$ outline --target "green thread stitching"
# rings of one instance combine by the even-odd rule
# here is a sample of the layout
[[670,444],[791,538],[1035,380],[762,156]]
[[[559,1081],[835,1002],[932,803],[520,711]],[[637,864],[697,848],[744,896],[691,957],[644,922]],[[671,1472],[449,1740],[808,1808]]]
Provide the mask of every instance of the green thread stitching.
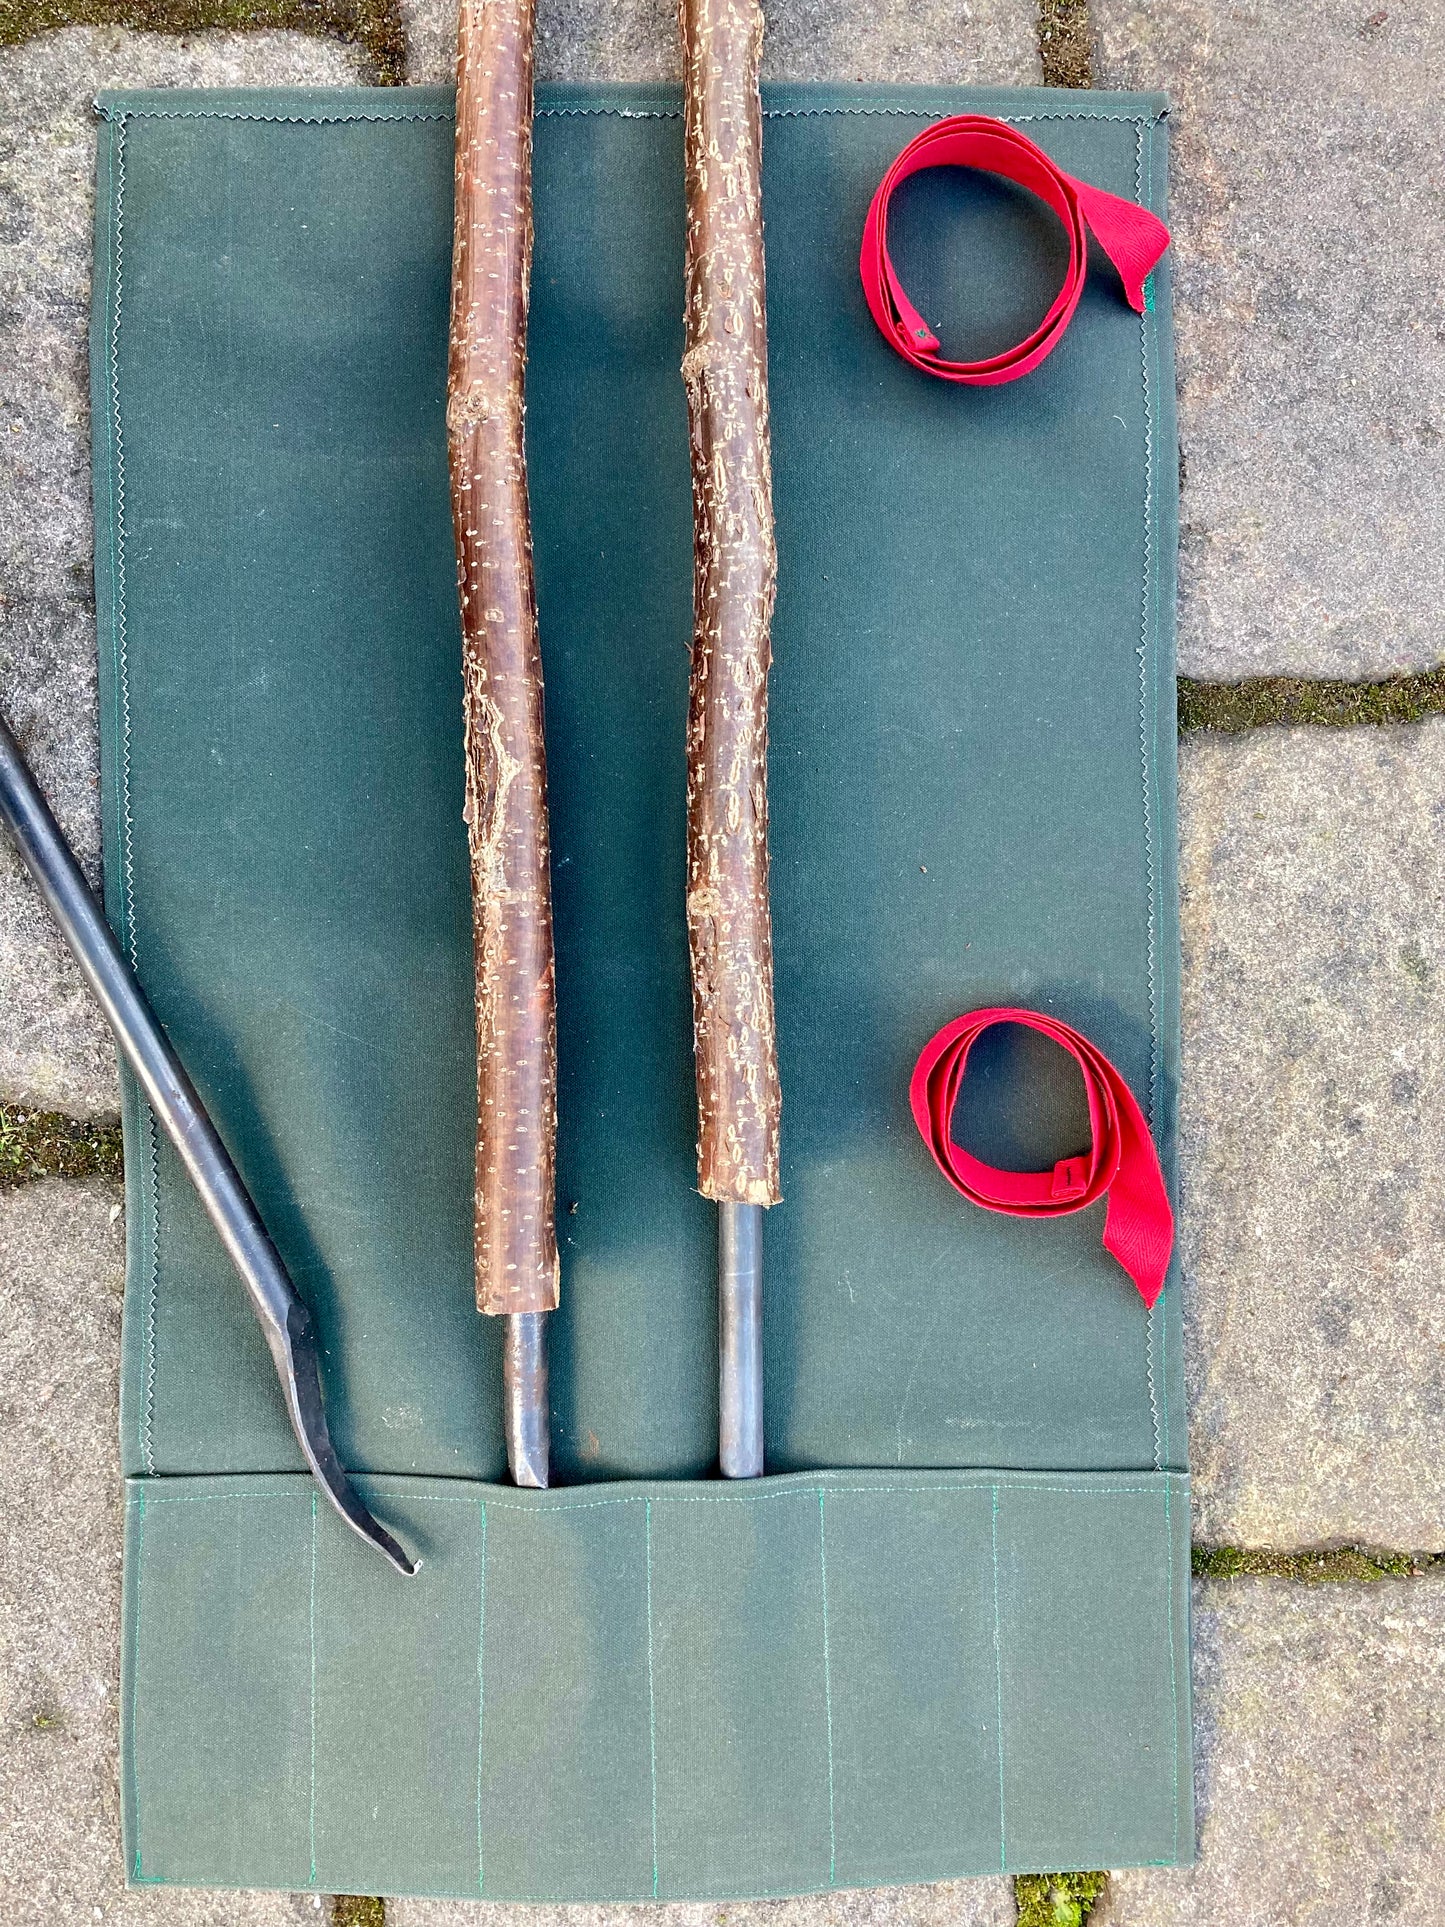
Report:
[[359,110],[332,114],[275,114],[217,109],[172,109],[125,107],[114,110],[97,105],[98,117],[123,127],[128,120],[164,120],[203,119],[237,121],[283,125],[324,125],[360,123],[374,124],[454,121],[454,113],[446,111],[431,112],[423,110],[394,113],[378,113]]
[[130,1729],[131,1773],[134,1804],[134,1822],[135,1844],[133,1877],[138,1880],[142,1877],[138,1748],[138,1686],[141,1620],[141,1605],[144,1563],[144,1536],[145,1494],[142,1490],[138,1506],[135,1593],[135,1625],[132,1646],[131,1709]]
[[[1157,639],[1160,612],[1156,521],[1152,505],[1155,483],[1153,452],[1155,429],[1153,409],[1149,406],[1151,371],[1156,385],[1159,344],[1151,275],[1146,282],[1146,308],[1140,322],[1144,348],[1144,388],[1148,415],[1146,479],[1146,560],[1149,632]],[[1179,1769],[1179,1709],[1174,1611],[1174,1567],[1170,1482],[1166,1476],[1164,1487],[1165,1562],[1167,1579],[1166,1610],[1171,1700],[1171,1752],[1172,1850],[1177,1861],[1179,1846],[1180,1798]],[[1159,1061],[1157,1014],[1154,996],[1154,901],[1157,890],[1150,834],[1150,856],[1151,1124],[1156,1123],[1162,1067]],[[1158,1301],[1160,1374],[1159,1402],[1163,1409],[1163,1450],[1156,1449],[1156,1465],[1161,1466],[1169,1458],[1167,1348],[1168,1305],[1163,1293]],[[1155,137],[1150,127],[1147,143],[1142,123],[1138,135],[1139,165],[1147,152],[1147,174],[1140,199],[1152,206]],[[1155,1307],[1148,1308],[1151,1331]],[[1153,779],[1157,786],[1157,761]]]
[[[112,539],[113,573],[112,631],[120,706],[121,743],[117,774],[121,815],[122,896],[121,915],[125,946],[133,969],[138,970],[138,936],[134,891],[134,824],[130,793],[131,733],[125,563],[125,472],[120,395],[119,359],[122,316],[126,128],[120,123],[115,142],[113,253],[113,307],[110,314],[108,358],[113,469]],[[145,1156],[139,1163],[142,1237],[146,1244],[142,1326],[143,1373],[139,1438],[143,1469],[155,1474],[153,1439],[156,1374],[155,1330],[160,1260],[160,1202],[158,1138],[155,1118],[144,1098],[137,1100],[145,1135]]]
[[113,536],[114,572],[113,630],[119,666],[118,682],[121,699],[121,751],[119,769],[124,884],[122,910],[126,946],[133,968],[137,966],[133,885],[133,831],[129,787],[131,737],[126,618],[124,494],[124,459],[120,404],[119,355],[122,312],[126,127],[121,121],[115,143],[113,258],[113,305],[109,338],[109,365],[114,465]]
[[[1154,543],[1154,409],[1150,379],[1150,325],[1145,313],[1139,319],[1139,373],[1144,406],[1144,580],[1139,623],[1139,774],[1143,783],[1144,813],[1144,897],[1146,901],[1146,976],[1148,980],[1148,1099],[1143,1114],[1153,1130],[1160,1110],[1160,1018],[1158,1014],[1158,866],[1154,860],[1154,779],[1148,750],[1158,731],[1150,726],[1150,645],[1159,626]],[[1154,1306],[1144,1308],[1144,1381],[1148,1387],[1148,1414],[1154,1437],[1154,1468],[1159,1471],[1165,1458],[1160,1431],[1160,1394],[1154,1380]],[[1144,204],[1144,119],[1135,128],[1135,200]]]
[[[943,1469],[936,1484],[827,1485],[831,1496],[911,1496],[997,1488],[1019,1493],[1096,1497],[1110,1496],[1157,1497],[1157,1479],[1168,1478],[1189,1485],[1189,1474],[1178,1470],[1147,1474],[1150,1484],[1107,1486],[1087,1484],[1034,1484],[1024,1475],[1010,1477],[973,1468]],[[780,1478],[804,1477],[808,1483],[785,1490],[711,1494],[632,1494],[579,1503],[524,1505],[493,1498],[485,1502],[493,1509],[549,1517],[612,1505],[751,1503],[809,1496],[816,1488],[817,1473],[806,1475],[775,1475]],[[146,1494],[149,1505],[282,1502],[306,1499],[309,1474],[239,1474],[235,1477],[275,1477],[297,1482],[290,1490],[173,1495],[157,1488],[209,1475],[175,1475],[154,1481],[132,1481],[136,1494]],[[411,1502],[474,1506],[478,1500],[471,1496],[452,1496],[404,1489],[396,1495]],[[358,1474],[360,1481],[401,1475]]]
[[1172,1535],[1171,1492],[1166,1480],[1164,1495],[1165,1553],[1167,1594],[1166,1598],[1171,1700],[1172,1807],[1172,1842],[1174,1859],[1178,1858],[1180,1805],[1179,1768],[1180,1735],[1174,1626],[1174,1563]]
[[[1179,1858],[1179,1663],[1173,1638],[1173,1519],[1168,1477],[1164,1482],[1164,1571],[1166,1575],[1166,1618],[1169,1635],[1169,1762],[1169,1794],[1173,1808],[1173,1858]],[[1160,571],[1158,567],[1158,534],[1154,520],[1154,415],[1151,408],[1148,429],[1148,492],[1144,514],[1144,537],[1148,546],[1146,565],[1150,579],[1150,629],[1157,641],[1160,621]],[[1154,275],[1144,282],[1144,311],[1138,321],[1144,341],[1144,398],[1150,393],[1150,371],[1158,384],[1158,323],[1154,318]],[[1164,1410],[1164,1446],[1156,1462],[1161,1466],[1169,1460],[1169,1310],[1165,1295],[1160,1295],[1160,1404]],[[1143,180],[1147,207],[1154,203],[1154,128],[1148,134],[1148,145],[1144,145],[1144,127],[1139,130],[1139,155],[1148,152],[1148,172]],[[1163,1074],[1158,1057],[1158,1026],[1150,1009],[1150,1038],[1154,1047],[1150,1064],[1150,1101],[1159,1100],[1155,1079]],[[1157,887],[1150,864],[1150,928],[1153,920],[1152,897]],[[1154,956],[1150,941],[1150,986],[1154,977]],[[1158,737],[1158,716],[1153,731]],[[1158,762],[1153,779],[1158,783]],[[1150,1307],[1150,1327],[1155,1307]]]
[[822,1622],[826,1723],[830,1851],[829,1874],[829,1887],[836,1885],[836,1841],[834,1752],[826,1552],[825,1489],[821,1485],[818,1489],[820,1562],[822,1581]]
[[651,1512],[651,1498],[645,1501],[646,1590],[651,1799],[652,1857],[652,1898],[657,1900],[659,1889],[657,1802],[657,1763],[654,1673]]
[[310,1656],[310,1777],[308,1819],[308,1836],[310,1860],[310,1883],[313,1888],[317,1880],[316,1847],[316,1655],[315,1622],[317,1551],[317,1494],[313,1488],[311,1498],[310,1578],[308,1619]]
[[478,1715],[476,1811],[478,1880],[477,1889],[479,1895],[484,1892],[485,1869],[483,1846],[483,1801],[484,1683],[485,1603],[487,1528],[487,1509],[485,1500],[479,1501],[480,1519],[478,1654],[477,1661],[478,1695]]
[[[1157,1302],[1159,1313],[1159,1352],[1160,1404],[1163,1431],[1162,1450],[1156,1463],[1160,1471],[1169,1465],[1171,1457],[1170,1424],[1170,1395],[1167,1362],[1168,1314],[1169,1304],[1167,1289]],[[1154,631],[1157,638],[1160,615],[1160,593],[1157,536],[1151,550],[1151,566],[1154,584]],[[1159,346],[1159,332],[1157,323],[1149,327],[1156,393],[1162,386]],[[1148,195],[1151,206],[1154,166],[1155,132],[1161,123],[1157,121],[1148,130]],[[1146,284],[1148,295],[1147,314],[1154,314],[1153,292],[1155,276],[1151,273]],[[1158,732],[1157,707],[1154,719],[1156,741]],[[1157,761],[1155,779],[1157,790]]]
[[998,1538],[999,1488],[995,1484],[992,1488],[991,1537],[993,1585],[993,1634],[996,1680],[996,1712],[999,1800],[1000,1806],[999,1829],[1000,1834],[999,1871],[1007,1872],[1002,1676],[998,1554]]
[[[96,103],[98,117],[119,125],[130,119],[214,119],[292,125],[374,124],[455,121],[455,110],[443,108],[385,112],[361,110],[311,114],[262,113],[236,109],[170,109],[127,106],[114,108]],[[934,119],[939,116],[936,106],[839,106],[806,108],[764,108],[764,119],[859,116]],[[677,120],[683,117],[681,107],[571,106],[537,106],[534,118],[607,117],[629,119]],[[998,115],[1010,125],[1052,120],[1093,120],[1125,125],[1153,126],[1164,117],[1130,112],[1117,113],[1079,110]]]
[[145,1367],[142,1407],[142,1446],[145,1471],[155,1475],[154,1444],[154,1423],[157,1359],[155,1334],[158,1307],[161,1225],[158,1135],[156,1120],[148,1102],[142,1097],[137,1101],[144,1124],[147,1154],[141,1165],[141,1181],[148,1246],[143,1321],[143,1343]]
[[[112,478],[112,645],[119,698],[120,752],[116,758],[123,887],[120,912],[124,943],[133,969],[138,968],[134,883],[134,825],[130,798],[131,728],[126,607],[125,534],[125,475],[120,396],[119,360],[122,312],[125,186],[125,125],[118,126],[114,149],[114,221],[112,231],[112,281],[107,350]],[[154,1117],[144,1099],[137,1099],[145,1136],[145,1156],[137,1162],[145,1277],[141,1319],[143,1372],[139,1419],[142,1469],[154,1475],[153,1427],[156,1374],[155,1325],[159,1267],[160,1224],[158,1146]]]

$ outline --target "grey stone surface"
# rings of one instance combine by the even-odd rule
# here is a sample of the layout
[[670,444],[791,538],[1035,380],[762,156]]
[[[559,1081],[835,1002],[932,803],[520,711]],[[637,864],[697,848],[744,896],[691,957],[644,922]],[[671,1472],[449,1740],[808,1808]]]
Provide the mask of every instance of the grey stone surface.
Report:
[[[364,56],[336,43],[290,34],[147,36],[110,29],[67,29],[0,52],[0,564],[0,702],[93,880],[99,875],[98,772],[86,344],[89,304],[95,139],[91,97],[103,87],[265,84],[342,84],[362,78]],[[4,836],[0,840],[0,1097],[85,1115],[116,1108],[114,1057],[103,1025]]]
[[1274,731],[1186,739],[1181,764],[1184,985],[1181,1218],[1196,1540],[1285,1548],[1337,1541],[1445,1550],[1445,835],[1445,719],[1404,728]]
[[[0,1099],[83,1117],[115,1112],[119,1104],[114,1051],[106,1025],[7,839],[0,831],[0,1053]],[[93,882],[98,864],[89,863]]]
[[1038,85],[1042,77],[1035,0],[773,0],[766,7],[764,75],[774,79],[858,81],[904,84]]
[[0,1193],[0,1488],[6,1496],[0,1527],[0,1917],[8,1927],[59,1927],[102,1920],[126,1927],[293,1927],[321,1920],[314,1897],[125,1888],[120,1844],[118,1775],[121,1494],[117,1439],[119,1330],[123,1267],[123,1227],[119,1186],[49,1182]]
[[[765,72],[769,78],[1034,85],[1041,79],[1034,0],[770,0],[766,7]],[[541,0],[538,19],[538,74],[548,79],[629,81],[675,79],[680,75],[673,0]],[[414,82],[447,82],[453,74],[457,0],[400,0],[407,41],[407,77]]]
[[530,1927],[1013,1927],[1017,1917],[1011,1880],[992,1878],[839,1893],[777,1901],[633,1905],[509,1907],[494,1903],[426,1900],[392,1900],[387,1903],[387,1927],[515,1927],[520,1918]]
[[1439,1921],[1445,1881],[1445,1579],[1418,1579],[1375,1586],[1303,1586],[1268,1580],[1197,1583],[1194,1650],[1198,1864],[1194,1869],[1118,1872],[1090,1927],[1405,1927]]
[[1098,43],[1097,84],[1170,91],[1181,433],[1185,470],[1182,549],[1181,669],[1216,681],[1275,672],[1358,678],[1445,660],[1445,333],[1440,298],[1440,209],[1445,187],[1439,80],[1445,68],[1445,7],[1350,0],[1090,0]]

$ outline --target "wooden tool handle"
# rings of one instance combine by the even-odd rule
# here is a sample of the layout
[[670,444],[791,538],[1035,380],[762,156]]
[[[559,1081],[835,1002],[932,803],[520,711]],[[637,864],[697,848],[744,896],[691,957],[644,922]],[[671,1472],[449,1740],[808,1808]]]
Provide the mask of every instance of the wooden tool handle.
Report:
[[447,426],[463,637],[466,801],[472,874],[478,1074],[478,1131],[475,1186],[475,1251],[477,1306],[492,1315],[549,1311],[558,1303],[559,1273],[555,1230],[556,1023],[541,665],[538,640],[523,436],[525,348],[532,231],[531,184],[533,0],[462,0],[459,23],[454,246]]
[[768,885],[767,688],[776,569],[771,491],[761,190],[761,112],[758,83],[763,22],[758,0],[678,0],[684,60],[687,236],[684,378],[689,412],[694,520],[694,633],[688,728],[688,923],[692,965],[700,1191],[714,1200],[769,1206],[780,1198],[778,1141],[781,1100],[776,1055]]

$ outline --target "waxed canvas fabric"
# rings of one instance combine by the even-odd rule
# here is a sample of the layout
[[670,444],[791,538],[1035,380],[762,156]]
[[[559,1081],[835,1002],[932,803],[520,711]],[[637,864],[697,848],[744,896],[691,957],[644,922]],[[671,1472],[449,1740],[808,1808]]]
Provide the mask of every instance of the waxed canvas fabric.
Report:
[[[503,1486],[498,1329],[471,1309],[469,1185],[474,1104],[459,668],[443,427],[452,122],[446,91],[176,93],[103,96],[93,358],[107,908],[321,1324],[332,1433],[379,1513],[425,1558],[403,1583],[315,1503],[243,1294],[135,1090],[126,1093],[128,1267],[121,1432],[128,1495],[122,1780],[131,1879],[553,1900],[745,1896],[1052,1866],[1190,1858],[1185,1460],[1177,1279],[1151,1315],[1100,1245],[1100,1212],[1034,1224],[972,1211],[937,1176],[907,1114],[913,1057],[945,1019],[982,1003],[1030,1003],[1086,1030],[1130,1078],[1172,1174],[1177,1057],[1172,640],[1176,500],[1167,260],[1140,318],[1099,262],[1065,344],[1022,383],[960,392],[905,367],[872,328],[855,273],[862,214],[888,159],[931,118],[968,109],[1015,119],[1069,171],[1164,210],[1163,101],[1148,95],[773,87],[766,96],[765,197],[778,547],[771,795],[786,1202],[766,1218],[768,1478],[744,1489],[716,1483],[712,1208],[696,1196],[682,857],[691,542],[681,350],[681,110],[669,90],[541,91],[527,434],[545,663],[558,949],[563,1307],[553,1321],[554,1490],[533,1496]],[[1025,195],[976,175],[929,173],[899,191],[890,240],[907,287],[952,351],[987,354],[1027,332],[1062,274],[1064,239]],[[1082,1098],[1065,1059],[1009,1032],[982,1047],[956,1131],[992,1162],[1039,1168],[1081,1147]]]

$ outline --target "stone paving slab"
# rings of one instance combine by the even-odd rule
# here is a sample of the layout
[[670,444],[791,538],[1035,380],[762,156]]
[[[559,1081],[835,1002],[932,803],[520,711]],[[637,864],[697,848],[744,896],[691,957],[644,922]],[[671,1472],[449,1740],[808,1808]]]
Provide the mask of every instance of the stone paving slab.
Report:
[[[0,53],[0,465],[0,702],[94,882],[99,873],[95,618],[92,587],[87,350],[94,188],[95,124],[89,103],[101,87],[345,84],[362,79],[366,59],[358,50],[307,36],[266,32],[174,38],[103,29],[67,29]],[[7,987],[0,1027],[0,1096],[80,1116],[116,1109],[118,1099],[109,1037],[6,840],[0,836],[0,981]]]
[[0,1485],[6,1501],[0,1523],[0,1917],[7,1927],[66,1927],[103,1920],[124,1927],[296,1927],[321,1920],[319,1899],[308,1896],[200,1893],[154,1888],[125,1892],[121,1853],[117,1757],[121,1509],[117,1422],[119,1335],[124,1253],[119,1186],[51,1181],[0,1193]]
[[1011,1879],[987,1878],[839,1893],[773,1901],[636,1905],[514,1907],[495,1903],[427,1900],[388,1900],[386,1907],[387,1927],[516,1927],[520,1918],[527,1927],[1014,1927],[1017,1917]]
[[1445,190],[1445,145],[1440,138],[1440,74],[1445,71],[1445,8],[1425,0],[1292,0],[1092,0],[1098,85],[1166,89],[1171,93],[1172,191],[1183,470],[1181,671],[1217,681],[1273,672],[1356,679],[1445,661],[1445,337],[1440,304],[1440,210]]
[[1186,739],[1181,765],[1184,984],[1181,1236],[1186,1275],[1186,1348],[1196,1540],[1285,1548],[1342,1540],[1433,1552],[1445,1549],[1445,1188],[1445,719],[1390,729],[1268,731]]
[[[1035,0],[771,0],[767,6],[763,69],[768,78],[920,83],[1037,84],[1041,77]],[[680,78],[676,17],[673,0],[541,0],[538,17],[537,72],[551,79],[636,81]],[[454,68],[457,0],[400,0],[407,45],[407,75],[412,83],[450,81]]]
[[[116,1113],[119,1103],[115,1055],[107,1027],[6,836],[0,831],[0,982],[5,988],[0,1004],[0,1100],[81,1118]],[[98,863],[89,865],[93,883]]]
[[1440,1920],[1445,1880],[1445,1579],[1426,1578],[1373,1585],[1298,1586],[1271,1580],[1204,1582],[1195,1589],[1194,1634],[1198,1864],[1193,1870],[1136,1870],[1116,1873],[1090,1927],[1358,1927],[1367,1922],[1417,1927]]

